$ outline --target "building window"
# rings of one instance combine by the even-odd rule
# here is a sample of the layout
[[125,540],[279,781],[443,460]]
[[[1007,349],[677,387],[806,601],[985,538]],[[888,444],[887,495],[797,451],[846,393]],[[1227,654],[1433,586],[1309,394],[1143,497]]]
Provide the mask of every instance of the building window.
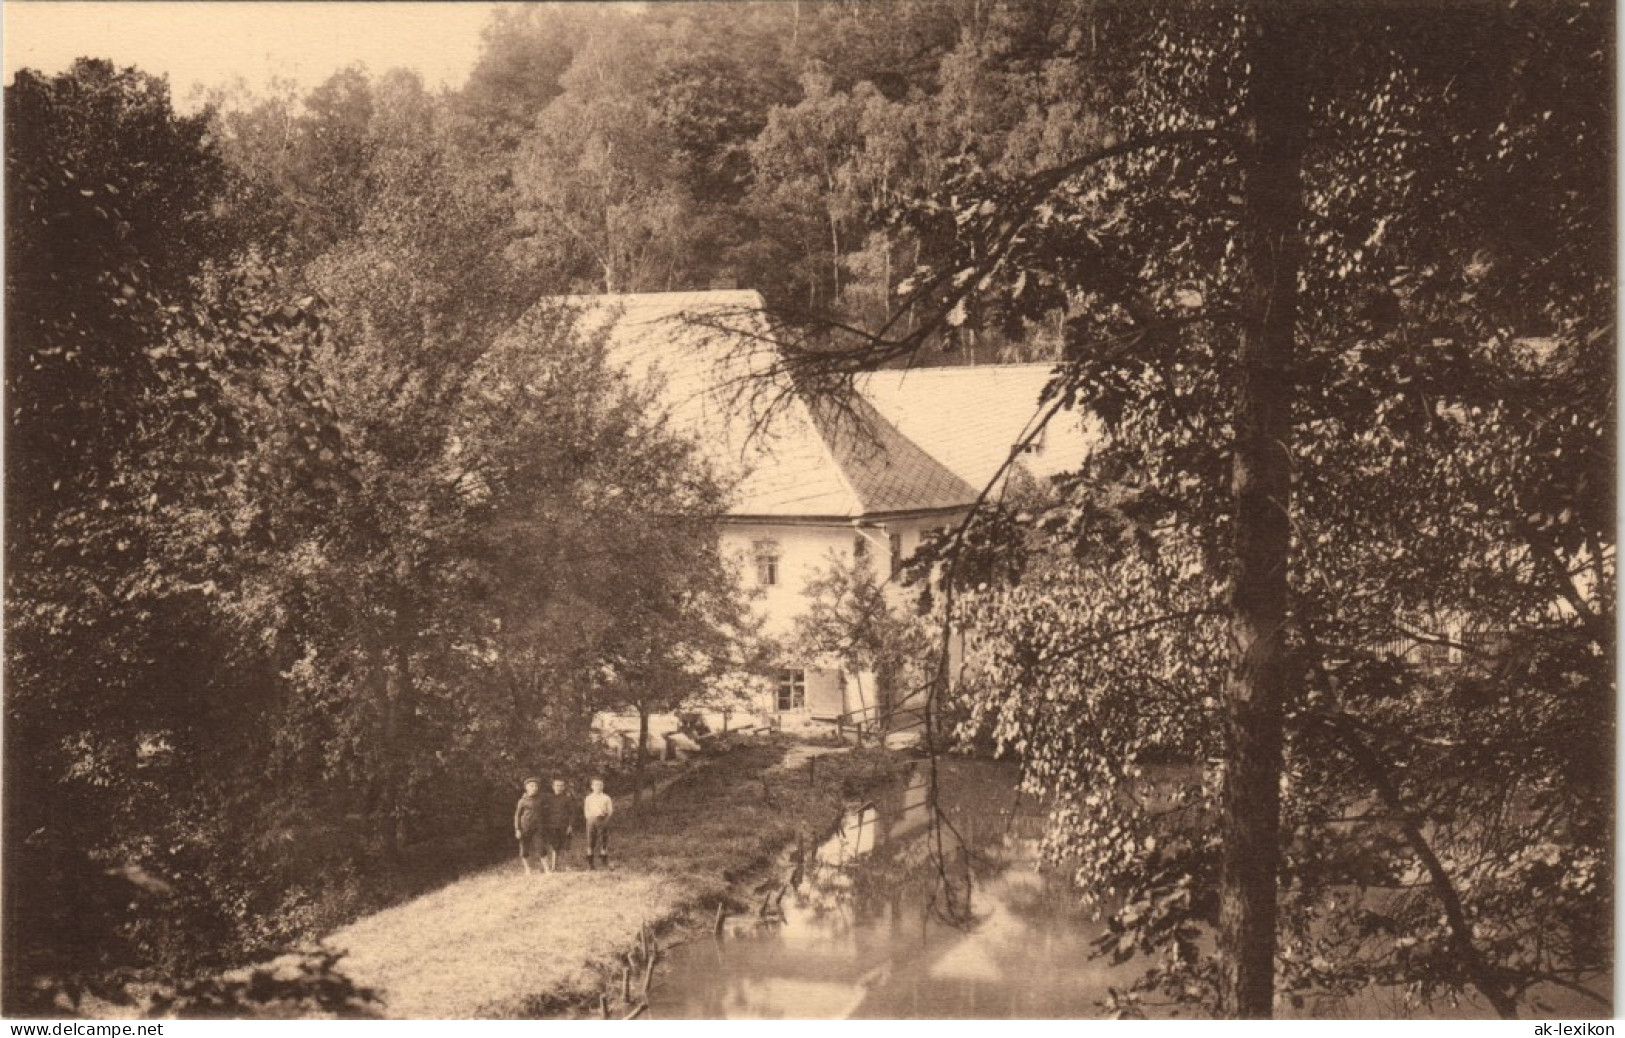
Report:
[[757,541],[754,546],[755,564],[758,584],[762,586],[776,586],[779,582],[779,565],[780,559],[778,545],[773,541]]
[[854,562],[859,565],[863,564],[868,560],[869,554],[869,543],[866,536],[859,534],[854,538],[853,551]]
[[1044,451],[1047,428],[1040,428],[1038,432],[1028,441],[1014,445],[1011,452],[1016,455],[1027,454],[1035,456],[1042,455]]
[[900,532],[894,532],[889,535],[890,567],[891,575],[895,577],[901,570],[903,561],[902,550],[902,537]]
[[806,704],[805,691],[805,673],[801,670],[787,670],[781,672],[777,693],[777,709],[781,712],[804,709]]

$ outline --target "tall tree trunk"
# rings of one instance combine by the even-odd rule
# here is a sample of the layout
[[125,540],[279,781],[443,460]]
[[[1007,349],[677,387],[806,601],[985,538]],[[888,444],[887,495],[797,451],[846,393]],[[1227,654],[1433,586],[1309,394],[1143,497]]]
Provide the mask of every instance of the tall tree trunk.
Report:
[[1291,678],[1284,641],[1288,606],[1291,474],[1291,418],[1302,190],[1300,172],[1307,118],[1307,90],[1300,71],[1305,58],[1292,31],[1299,16],[1284,6],[1260,4],[1248,12],[1252,77],[1243,114],[1246,142],[1242,165],[1243,215],[1239,232],[1244,306],[1240,343],[1233,477],[1235,555],[1231,605],[1232,665],[1226,691],[1226,741],[1220,905],[1221,1015],[1232,1018],[1271,1017],[1276,936],[1284,699]]
[[841,295],[841,279],[840,272],[841,254],[838,219],[834,204],[839,189],[827,155],[824,156],[827,206],[832,252],[831,258],[832,290],[830,308],[832,312],[839,306]]
[[[833,309],[839,305],[841,294],[840,266],[841,260],[839,232],[837,218],[832,209],[829,217],[832,248],[832,291],[831,308]],[[834,189],[833,178],[831,178],[830,189],[833,194]]]

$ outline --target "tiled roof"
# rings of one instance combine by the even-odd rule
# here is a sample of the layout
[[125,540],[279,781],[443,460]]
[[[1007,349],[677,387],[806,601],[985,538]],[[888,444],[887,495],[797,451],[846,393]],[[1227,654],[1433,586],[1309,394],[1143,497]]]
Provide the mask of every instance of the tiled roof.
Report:
[[815,403],[809,407],[820,433],[866,515],[950,509],[973,503],[977,492],[903,434],[866,400],[860,396],[852,398],[844,407],[829,402]]
[[[655,388],[673,427],[695,438],[706,455],[735,485],[729,513],[739,517],[852,519],[868,515],[949,509],[969,505],[1003,462],[1038,408],[1038,396],[1051,371],[1044,365],[879,372],[861,377],[858,395],[844,407],[805,400],[776,378],[777,358],[763,314],[761,297],[754,290],[570,297],[568,302],[582,307],[585,327],[607,333],[610,361]],[[1085,441],[1073,416],[1047,431],[1046,444],[1063,448],[1052,456],[1076,466]],[[1032,469],[1045,469],[1038,455],[1022,459]]]
[[[860,376],[858,389],[899,431],[979,492],[991,481],[1042,413],[1039,396],[1054,374],[1053,364],[1021,364],[878,371]],[[1038,480],[1076,468],[1100,436],[1077,412],[1062,410],[1048,422],[1034,451],[1021,455],[1020,466]]]
[[583,307],[586,328],[608,332],[609,361],[655,389],[672,427],[695,440],[709,460],[734,484],[729,514],[781,518],[853,518],[863,514],[862,505],[834,459],[804,401],[773,377],[777,356],[767,338],[761,298],[755,291],[720,291],[570,298],[570,302]]

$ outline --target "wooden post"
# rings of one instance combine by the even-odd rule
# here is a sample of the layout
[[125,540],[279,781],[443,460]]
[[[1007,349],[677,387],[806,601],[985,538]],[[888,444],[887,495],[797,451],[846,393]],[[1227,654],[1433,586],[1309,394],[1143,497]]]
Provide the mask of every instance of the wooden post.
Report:
[[720,936],[722,932],[723,928],[724,917],[723,902],[719,900],[716,912],[714,926],[714,934]]
[[652,975],[658,955],[658,949],[654,949],[650,954],[647,961],[642,987],[641,995],[642,999],[647,1000],[652,979]]

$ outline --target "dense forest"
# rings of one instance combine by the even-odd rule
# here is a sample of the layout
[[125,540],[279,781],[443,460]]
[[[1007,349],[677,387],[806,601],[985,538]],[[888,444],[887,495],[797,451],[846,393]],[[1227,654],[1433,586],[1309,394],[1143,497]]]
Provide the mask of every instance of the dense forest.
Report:
[[[1473,2],[1357,11],[1036,0],[796,2],[500,7],[466,86],[434,94],[412,72],[345,69],[310,92],[226,90],[180,115],[163,80],[88,57],[58,77],[21,71],[6,91],[5,1010],[19,1012],[247,962],[416,888],[426,853],[479,858],[478,825],[529,767],[573,760],[596,709],[679,705],[740,660],[741,604],[707,525],[728,489],[658,423],[557,296],[738,286],[760,290],[785,331],[784,357],[805,387],[836,393],[863,366],[1054,361],[1057,375],[1035,412],[1087,408],[1110,438],[1053,491],[993,500],[922,558],[935,602],[976,631],[973,679],[939,692],[962,737],[1018,755],[1030,790],[1056,799],[1047,848],[1113,920],[1108,954],[1147,962],[1146,980],[1114,1009],[1183,1001],[1230,1015],[1267,1015],[1273,1000],[1386,984],[1424,1001],[1471,991],[1507,1014],[1553,985],[1573,989],[1612,963],[1614,666],[1612,11],[1606,5]],[[1157,812],[1130,795],[1145,768],[1170,761],[1219,763]]]

